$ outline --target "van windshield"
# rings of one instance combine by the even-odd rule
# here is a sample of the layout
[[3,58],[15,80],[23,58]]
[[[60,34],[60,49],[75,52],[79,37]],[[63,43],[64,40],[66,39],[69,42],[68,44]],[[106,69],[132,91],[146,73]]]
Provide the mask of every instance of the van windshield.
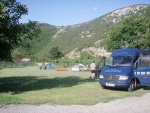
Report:
[[133,58],[135,57],[132,56],[113,56],[109,57],[109,58],[106,63],[106,66],[131,66],[132,62],[133,62]]

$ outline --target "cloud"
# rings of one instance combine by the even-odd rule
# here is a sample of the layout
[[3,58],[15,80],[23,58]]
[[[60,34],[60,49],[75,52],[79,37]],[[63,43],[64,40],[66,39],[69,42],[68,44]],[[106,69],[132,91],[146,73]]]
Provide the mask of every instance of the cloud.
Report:
[[98,10],[98,7],[96,6],[92,8],[95,10]]

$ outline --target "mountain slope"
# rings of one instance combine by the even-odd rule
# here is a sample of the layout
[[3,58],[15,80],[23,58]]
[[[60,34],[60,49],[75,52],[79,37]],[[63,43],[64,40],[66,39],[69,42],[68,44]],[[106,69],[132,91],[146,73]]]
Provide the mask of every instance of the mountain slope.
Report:
[[[149,5],[141,4],[137,4],[139,5],[135,5],[123,8],[113,11],[108,14],[102,16],[91,21],[80,24],[78,24],[71,26],[59,26],[61,27],[54,26],[50,29],[46,28],[44,29],[40,26],[44,26],[41,24],[40,23],[38,27],[41,28],[42,32],[42,33],[39,38],[43,40],[45,43],[44,45],[40,45],[40,49],[32,54],[34,57],[39,59],[45,57],[49,58],[49,53],[52,48],[54,47],[58,47],[62,53],[68,57],[72,58],[75,57],[79,57],[80,53],[80,51],[85,51],[98,56],[101,55],[107,55],[110,53],[107,53],[105,49],[106,41],[109,37],[109,32],[116,26],[126,18],[127,18],[130,16],[137,14],[142,14],[147,9]],[[37,41],[35,41],[33,45],[37,46]],[[31,51],[34,50],[31,46]],[[43,37],[47,34],[47,36]],[[50,31],[53,30],[54,32]],[[143,12],[138,12],[141,11]],[[45,38],[48,37],[50,38]],[[94,54],[97,53],[99,54]],[[30,57],[31,53],[29,56]]]

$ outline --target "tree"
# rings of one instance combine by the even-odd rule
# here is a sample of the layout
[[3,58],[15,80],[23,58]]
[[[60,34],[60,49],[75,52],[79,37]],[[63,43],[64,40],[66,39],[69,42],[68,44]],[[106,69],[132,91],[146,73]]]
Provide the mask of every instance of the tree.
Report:
[[21,16],[24,15],[28,14],[28,10],[26,6],[27,5],[23,5],[18,2],[15,1],[17,0],[1,0],[0,3],[0,47],[0,61],[8,61],[12,60],[11,53],[13,49],[17,47],[17,46],[22,44],[26,39],[32,39],[34,37],[38,37],[38,35],[40,32],[40,30],[38,29],[36,29],[36,22],[29,21],[28,23],[24,24],[20,23],[19,20],[20,18],[21,20]]
[[109,50],[113,50],[117,48],[139,48],[150,49],[150,21],[148,16],[143,16],[139,17],[133,16],[127,19],[120,25],[113,30],[112,31],[110,34],[110,38],[107,43],[107,49]]
[[53,47],[50,51],[50,58],[54,60],[57,59],[58,59],[64,56],[59,50],[58,47]]

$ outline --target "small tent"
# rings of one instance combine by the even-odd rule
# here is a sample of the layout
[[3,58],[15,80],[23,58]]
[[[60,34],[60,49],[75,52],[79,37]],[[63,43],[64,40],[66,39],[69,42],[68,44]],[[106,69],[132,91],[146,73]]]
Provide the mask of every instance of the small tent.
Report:
[[86,69],[84,65],[82,64],[75,64],[71,69],[71,71],[86,71]]
[[56,68],[52,65],[54,64],[49,63],[47,65],[46,63],[45,70],[55,69]]

